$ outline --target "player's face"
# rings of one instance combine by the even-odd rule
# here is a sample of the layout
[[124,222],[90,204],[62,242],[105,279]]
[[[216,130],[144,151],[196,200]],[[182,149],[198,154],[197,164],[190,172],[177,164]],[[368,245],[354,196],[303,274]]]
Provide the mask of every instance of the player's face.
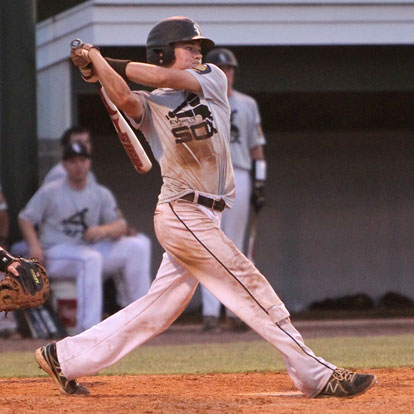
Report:
[[69,181],[75,185],[81,185],[86,183],[87,176],[90,170],[91,164],[91,159],[87,157],[83,156],[74,156],[64,161],[63,164],[66,170]]
[[221,65],[220,68],[222,69],[226,76],[228,81],[229,86],[232,87],[234,82],[235,73],[235,69],[233,66],[229,65]]
[[91,141],[89,133],[85,132],[81,133],[73,133],[70,138],[70,143],[74,143],[76,141],[81,141],[86,147],[88,152],[91,153],[92,148]]
[[202,63],[201,43],[198,39],[194,41],[178,42],[174,45],[175,56],[175,60],[171,67],[175,69],[189,69],[197,66]]

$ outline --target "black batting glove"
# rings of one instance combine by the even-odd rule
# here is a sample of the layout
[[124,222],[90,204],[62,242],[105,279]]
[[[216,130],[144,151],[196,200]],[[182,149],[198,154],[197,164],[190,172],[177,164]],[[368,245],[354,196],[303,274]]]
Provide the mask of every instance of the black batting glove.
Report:
[[264,182],[258,181],[256,181],[253,187],[250,201],[253,208],[256,212],[258,212],[262,209],[265,204],[264,189]]

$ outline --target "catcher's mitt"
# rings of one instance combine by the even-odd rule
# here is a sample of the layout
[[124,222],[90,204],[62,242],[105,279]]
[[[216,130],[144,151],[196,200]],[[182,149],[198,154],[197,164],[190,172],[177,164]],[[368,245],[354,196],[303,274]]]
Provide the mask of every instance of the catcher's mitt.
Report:
[[42,305],[47,299],[49,294],[50,288],[45,268],[40,264],[38,260],[33,258],[29,259],[19,258],[15,259],[21,264],[15,269],[19,272],[19,276],[14,276],[11,272],[6,273],[4,279],[0,281],[0,311],[11,311],[36,307]]

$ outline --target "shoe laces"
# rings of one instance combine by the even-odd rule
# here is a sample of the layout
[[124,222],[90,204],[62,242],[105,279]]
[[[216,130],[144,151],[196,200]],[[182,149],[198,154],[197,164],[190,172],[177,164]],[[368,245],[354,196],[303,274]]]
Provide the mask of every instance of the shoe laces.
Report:
[[336,379],[341,382],[344,381],[352,381],[355,375],[355,373],[349,370],[342,368],[336,368],[332,376]]

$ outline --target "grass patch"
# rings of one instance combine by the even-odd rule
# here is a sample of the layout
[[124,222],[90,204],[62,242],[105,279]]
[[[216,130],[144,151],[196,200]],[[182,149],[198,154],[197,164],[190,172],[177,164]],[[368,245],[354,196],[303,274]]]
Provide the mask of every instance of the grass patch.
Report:
[[[105,375],[172,374],[223,373],[257,371],[286,370],[280,353],[265,341],[255,341],[220,344],[205,344],[174,346],[144,346],[132,352],[122,360],[99,373]],[[379,368],[409,366],[414,366],[414,335],[399,335],[401,336],[345,337],[326,338],[307,340],[307,345],[314,350],[315,354],[339,366],[350,368]],[[28,377],[46,375],[37,367],[33,352],[5,352],[0,354],[0,377]]]

